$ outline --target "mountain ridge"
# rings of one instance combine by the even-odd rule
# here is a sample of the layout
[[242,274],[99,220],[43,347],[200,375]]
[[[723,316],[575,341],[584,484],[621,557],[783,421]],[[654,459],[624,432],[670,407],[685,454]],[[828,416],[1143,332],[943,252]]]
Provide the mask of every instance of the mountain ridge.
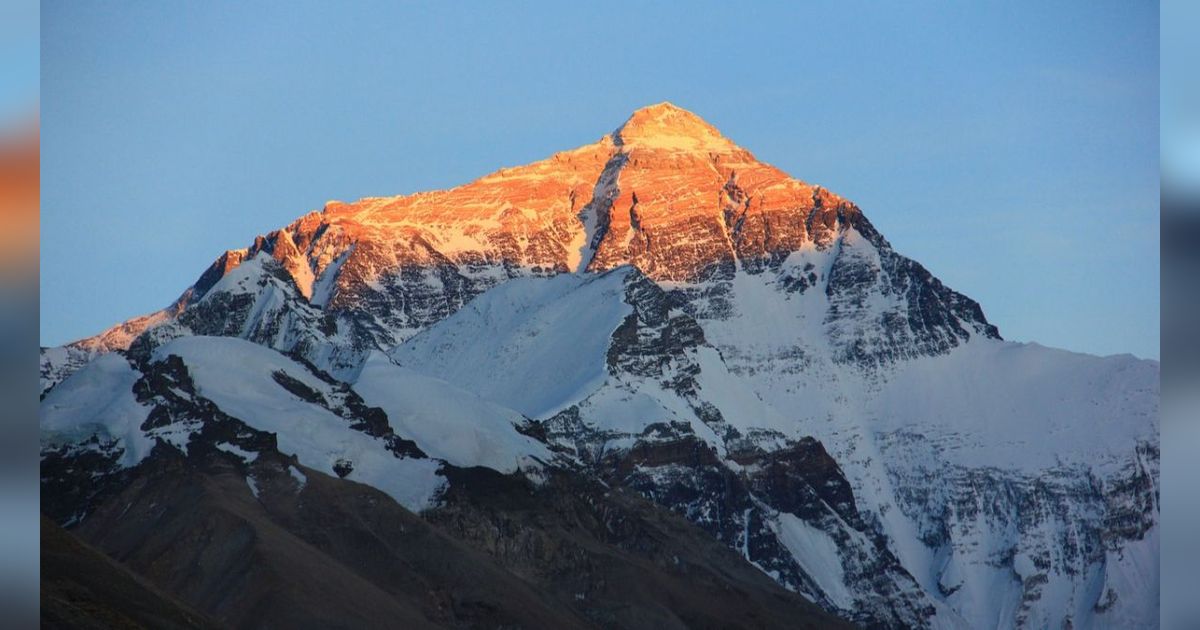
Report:
[[[695,282],[731,266],[777,266],[788,255],[810,244],[825,248],[836,239],[840,225],[850,225],[880,246],[891,249],[856,206],[820,187],[811,186],[757,160],[696,115],[666,102],[637,110],[617,130],[595,142],[521,167],[503,168],[461,186],[409,195],[364,198],[352,203],[333,202],[255,240],[248,248],[223,252],[190,288],[167,308],[123,322],[95,336],[63,345],[68,356],[58,361],[73,365],[103,352],[126,349],[141,333],[173,320],[243,261],[263,251],[281,264],[304,299],[331,312],[354,310],[369,301],[390,309],[368,325],[377,346],[392,346],[498,281],[496,266],[505,276],[605,270],[630,263],[656,281]],[[430,282],[457,282],[457,300],[432,306],[430,313],[412,312],[413,294],[399,304],[378,287],[391,273],[411,277],[430,268],[440,271]],[[964,300],[970,318],[982,324],[986,335],[1000,337],[973,301],[950,291],[954,300]],[[682,147],[671,139],[717,139],[718,153],[710,145]],[[444,277],[448,266],[467,267],[462,279]],[[633,134],[634,142],[626,147],[620,133]]]

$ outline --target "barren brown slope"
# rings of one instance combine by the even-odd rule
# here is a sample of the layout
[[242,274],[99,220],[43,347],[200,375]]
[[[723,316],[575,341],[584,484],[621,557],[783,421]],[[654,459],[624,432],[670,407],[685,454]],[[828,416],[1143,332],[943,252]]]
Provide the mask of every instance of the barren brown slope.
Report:
[[450,471],[451,487],[445,505],[428,512],[426,517],[453,535],[487,551],[513,573],[564,600],[597,627],[612,628],[696,629],[701,628],[782,628],[803,629],[852,627],[795,593],[787,591],[754,566],[685,519],[651,503],[636,493],[607,486],[587,477],[557,471],[540,486],[484,468]]
[[176,599],[164,593],[43,516],[41,522],[41,627],[52,630],[147,629],[175,630],[216,628],[220,626]]
[[293,463],[282,456],[262,457],[248,468],[232,455],[196,446],[187,458],[163,445],[74,531],[154,583],[232,628],[393,628],[510,626],[580,628],[582,622],[494,564],[484,555],[446,537],[375,489],[298,467],[307,478],[302,488],[287,468]]
[[539,486],[482,469],[450,473],[457,497],[476,497],[469,506],[457,501],[431,516],[439,525],[432,525],[372,488],[299,467],[306,479],[302,486],[288,467],[294,463],[278,454],[265,454],[248,466],[227,453],[194,446],[187,457],[163,445],[73,531],[152,581],[227,625],[240,628],[507,627],[532,628],[615,627],[832,627],[840,623],[795,594],[787,592],[694,527],[639,498],[606,494],[598,484],[561,477]]

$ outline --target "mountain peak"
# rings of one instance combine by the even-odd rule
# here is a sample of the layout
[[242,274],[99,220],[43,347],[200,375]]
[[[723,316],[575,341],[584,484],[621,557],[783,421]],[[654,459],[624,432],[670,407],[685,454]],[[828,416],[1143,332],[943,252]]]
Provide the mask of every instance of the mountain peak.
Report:
[[631,149],[635,148],[680,151],[727,151],[737,148],[713,126],[695,114],[666,101],[636,110],[612,135],[615,144]]

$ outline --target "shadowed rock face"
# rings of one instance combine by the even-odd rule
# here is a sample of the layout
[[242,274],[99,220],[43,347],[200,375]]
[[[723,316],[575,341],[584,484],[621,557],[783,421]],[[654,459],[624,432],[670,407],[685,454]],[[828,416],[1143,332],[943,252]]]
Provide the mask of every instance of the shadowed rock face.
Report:
[[263,456],[249,466],[216,450],[187,459],[166,452],[147,461],[112,499],[98,506],[75,532],[147,578],[230,627],[430,627],[513,624],[531,627],[578,626],[569,613],[554,610],[526,586],[488,564],[485,558],[432,531],[426,524],[377,491],[302,468],[303,487],[287,469],[295,464],[282,457]]
[[485,468],[451,472],[451,486],[444,505],[426,514],[429,520],[486,551],[513,572],[576,604],[590,622],[603,627],[691,628],[741,626],[815,628],[850,626],[818,611],[817,607],[795,594],[775,588],[768,577],[742,561],[740,557],[681,518],[670,516],[630,491],[615,490],[574,475],[560,475],[537,489],[522,480],[499,476]]
[[81,630],[121,628],[170,629],[213,629],[221,626],[157,588],[44,517],[41,523],[41,586],[40,592],[41,627],[49,629]]
[[[72,531],[158,586],[228,627],[515,627],[538,628],[648,627],[680,628],[744,626],[785,628],[849,627],[768,579],[704,533],[633,496],[611,494],[596,483],[562,475],[540,486],[486,469],[449,469],[450,489],[446,504],[421,518],[374,489],[305,468],[279,453],[264,449],[252,463],[193,441],[193,454],[184,457],[164,448],[135,469]],[[122,605],[102,593],[106,606]]]

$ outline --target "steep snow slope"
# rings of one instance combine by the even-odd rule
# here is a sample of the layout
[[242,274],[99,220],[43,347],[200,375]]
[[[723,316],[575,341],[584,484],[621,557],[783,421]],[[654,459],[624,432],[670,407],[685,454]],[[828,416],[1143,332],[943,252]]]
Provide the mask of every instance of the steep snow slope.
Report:
[[536,418],[551,415],[584,397],[604,382],[606,355],[612,334],[632,309],[623,301],[624,282],[630,270],[624,269],[597,276],[565,274],[549,278],[524,278],[511,280],[479,296],[451,316],[388,353],[398,364],[446,380]]
[[44,394],[71,374],[80,369],[103,352],[98,353],[70,345],[54,347],[41,347],[39,357],[39,394]]
[[397,457],[380,439],[349,427],[347,420],[321,405],[299,397],[296,386],[284,387],[282,374],[317,394],[326,402],[337,400],[338,394],[333,385],[319,378],[303,367],[270,349],[235,338],[182,337],[156,349],[153,357],[160,361],[174,355],[183,359],[198,394],[210,400],[226,413],[257,429],[277,434],[279,451],[295,455],[304,466],[324,471],[334,471],[348,463],[353,468],[345,477],[379,488],[410,509],[419,509],[428,506],[444,482],[436,473],[440,463],[432,459]]
[[[974,342],[943,357],[916,361],[899,369],[868,407],[891,492],[873,499],[883,513],[892,504],[910,521],[928,549],[902,552],[915,575],[928,576],[929,587],[947,593],[947,600],[976,625],[998,623],[1057,626],[1069,622],[1088,627],[1142,627],[1153,623],[1158,592],[1157,579],[1148,579],[1143,567],[1157,564],[1157,435],[1158,365],[1126,356],[1099,358],[1029,345]],[[863,493],[888,487],[864,471]],[[908,529],[895,511],[883,518],[894,530]],[[1123,600],[1106,594],[1111,583],[1120,583]]]
[[121,451],[120,461],[123,466],[134,466],[147,456],[154,444],[154,439],[142,432],[141,426],[151,411],[149,407],[139,404],[133,392],[133,386],[141,375],[119,354],[108,354],[99,357],[78,371],[65,383],[53,389],[42,402],[39,411],[39,422],[42,434],[43,448],[68,444],[86,444],[94,435],[97,439],[94,448],[115,448]]
[[1124,459],[1135,444],[1157,439],[1156,403],[1159,373],[1157,364],[1127,356],[1096,357],[1028,344],[1000,343],[972,343],[941,357],[916,360],[897,370],[880,390],[868,412],[879,433],[906,432],[939,438],[932,446],[947,464],[1034,472],[1060,466],[1085,465],[1101,470]]
[[383,409],[397,432],[412,439],[429,455],[461,467],[484,466],[503,472],[512,472],[550,461],[552,456],[546,445],[516,431],[526,420],[520,413],[481,398],[473,392],[393,364],[383,353],[373,352],[366,360],[353,386],[366,403]]

